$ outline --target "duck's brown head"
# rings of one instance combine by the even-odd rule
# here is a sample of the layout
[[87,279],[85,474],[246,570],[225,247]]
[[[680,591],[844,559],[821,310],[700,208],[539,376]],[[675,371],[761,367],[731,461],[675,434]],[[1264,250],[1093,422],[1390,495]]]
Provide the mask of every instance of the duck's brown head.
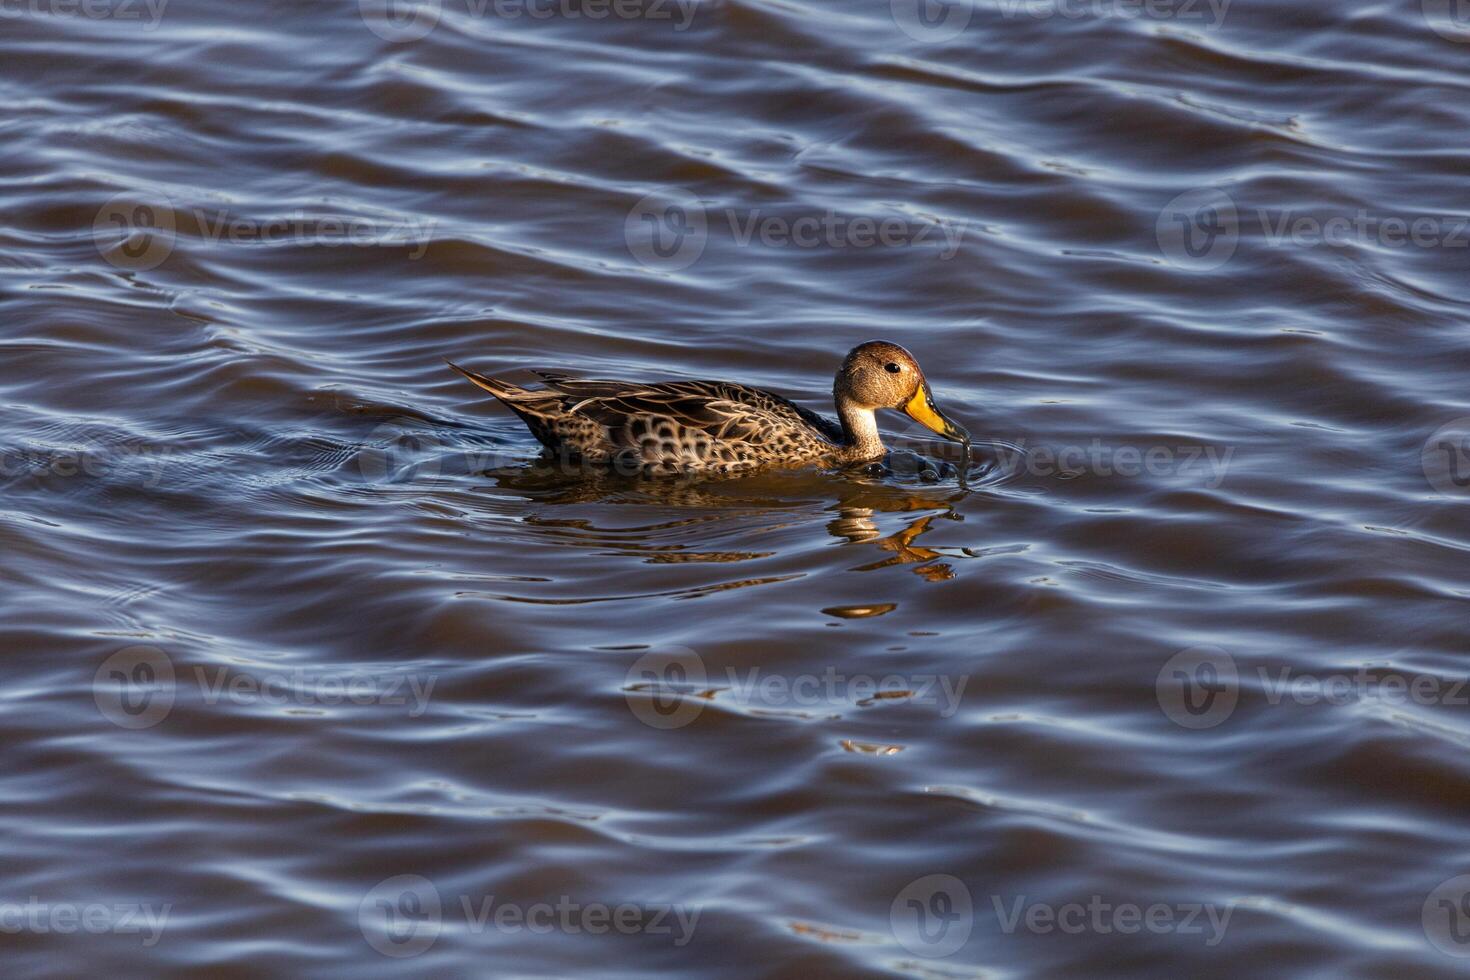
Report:
[[936,406],[928,382],[914,357],[903,347],[887,341],[870,341],[856,347],[849,352],[837,374],[833,393],[840,406],[844,401],[865,409],[894,409],[902,411],[931,430],[949,439],[962,442],[969,440],[968,431],[944,415]]

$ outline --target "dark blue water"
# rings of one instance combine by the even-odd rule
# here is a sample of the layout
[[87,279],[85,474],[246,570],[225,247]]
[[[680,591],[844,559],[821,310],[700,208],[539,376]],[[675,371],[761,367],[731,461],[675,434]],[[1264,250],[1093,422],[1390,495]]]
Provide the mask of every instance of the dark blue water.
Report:
[[[1470,334],[1467,329],[1470,20],[1448,2],[1026,3],[553,2],[419,4],[31,0],[0,10],[0,127],[9,178],[0,188],[0,740],[0,948],[6,976],[1452,977],[1470,962],[1467,613],[1470,609]],[[824,412],[842,354],[879,336],[915,352],[943,408],[977,435],[971,492],[912,473],[783,472],[724,482],[646,483],[547,470],[523,425],[442,363],[510,376],[534,366],[626,379],[725,378],[770,387]],[[890,445],[940,453],[924,431],[892,413]]]

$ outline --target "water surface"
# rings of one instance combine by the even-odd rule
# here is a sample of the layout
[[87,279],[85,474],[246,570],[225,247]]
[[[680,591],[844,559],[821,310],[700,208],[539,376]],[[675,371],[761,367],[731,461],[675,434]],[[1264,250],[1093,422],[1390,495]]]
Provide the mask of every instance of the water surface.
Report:
[[[1453,977],[1470,953],[1466,676],[1467,520],[1468,25],[1445,3],[1254,0],[1133,10],[1125,3],[946,6],[734,0],[608,8],[592,4],[383,6],[193,0],[79,9],[41,0],[4,14],[0,78],[9,179],[0,188],[0,521],[3,678],[0,939],[7,976],[1184,976]],[[972,493],[914,476],[794,472],[712,484],[647,484],[546,473],[523,426],[442,362],[500,374],[538,366],[625,378],[735,378],[829,410],[832,373],[849,346],[881,336],[916,353],[943,408],[977,435]],[[923,451],[927,441],[894,414],[893,441]]]

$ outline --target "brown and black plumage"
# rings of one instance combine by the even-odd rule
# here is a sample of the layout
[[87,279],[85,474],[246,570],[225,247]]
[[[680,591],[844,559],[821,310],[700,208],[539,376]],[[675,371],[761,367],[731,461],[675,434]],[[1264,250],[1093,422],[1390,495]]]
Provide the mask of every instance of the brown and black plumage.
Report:
[[547,387],[533,390],[469,371],[450,362],[450,367],[494,395],[524,421],[534,436],[555,455],[591,463],[609,464],[652,475],[708,473],[723,474],[818,463],[842,465],[873,461],[885,455],[873,413],[879,409],[898,409],[947,438],[968,442],[968,434],[938,411],[925,377],[912,355],[896,344],[876,340],[854,348],[846,357],[833,384],[838,420],[827,419],[767,390],[729,381],[682,381],[644,383],[576,378],[559,372],[536,371]]

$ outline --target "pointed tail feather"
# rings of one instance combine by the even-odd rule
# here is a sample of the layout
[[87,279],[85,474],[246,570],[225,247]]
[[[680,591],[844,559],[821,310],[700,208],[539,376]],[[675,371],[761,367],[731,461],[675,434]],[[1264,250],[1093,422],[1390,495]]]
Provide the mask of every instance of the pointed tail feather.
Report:
[[488,391],[500,399],[508,401],[530,398],[544,398],[549,393],[542,391],[531,391],[505,381],[488,377],[468,370],[446,359],[445,363],[451,368],[479,387]]

